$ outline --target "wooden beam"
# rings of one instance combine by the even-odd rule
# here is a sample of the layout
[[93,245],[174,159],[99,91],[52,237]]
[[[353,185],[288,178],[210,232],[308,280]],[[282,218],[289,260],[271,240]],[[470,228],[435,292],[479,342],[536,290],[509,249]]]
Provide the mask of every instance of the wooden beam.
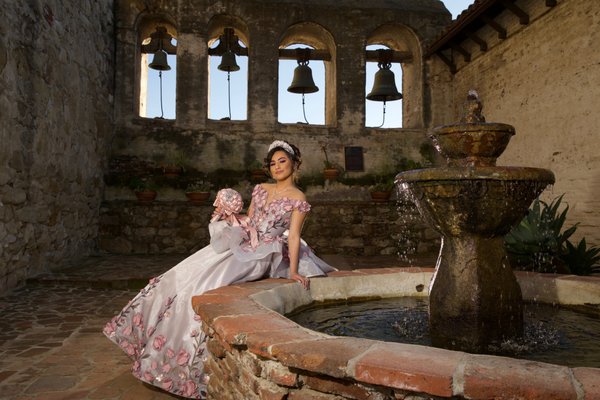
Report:
[[479,45],[481,51],[485,52],[488,49],[487,42],[479,37],[477,34],[467,29],[462,30],[469,38],[471,40],[477,44]]
[[[409,63],[413,61],[412,53],[403,51],[393,51],[392,62],[403,63]],[[327,50],[315,50],[311,49],[309,59],[313,60],[331,61],[331,56]],[[289,59],[294,60],[298,58],[295,49],[279,49],[279,59]],[[377,50],[367,50],[365,58],[367,62],[378,62],[378,55]]]
[[491,27],[498,32],[498,37],[501,39],[506,39],[507,35],[507,30],[497,23],[497,22],[485,15],[481,15],[480,18],[487,24]]
[[529,15],[515,4],[514,5],[514,0],[502,0],[499,2],[503,5],[514,14],[518,17],[521,25],[527,25],[529,22]]
[[435,53],[450,69],[451,74],[455,74],[457,71],[456,65],[440,51],[439,51]]
[[549,7],[553,7],[557,5],[557,1],[555,0],[546,0],[546,6]]
[[240,46],[238,37],[235,33],[234,29],[230,27],[225,27],[223,33],[219,37],[219,43],[216,47],[208,49],[208,54],[215,56],[222,56],[226,51],[231,50],[235,55],[242,56],[248,56],[248,48]]
[[[319,50],[309,49],[310,53],[309,60],[316,60],[329,61],[331,60],[331,56],[328,51],[324,50]],[[279,59],[286,59],[297,60],[297,54],[296,49],[279,49]]]
[[164,26],[157,26],[155,32],[150,34],[150,40],[149,44],[141,45],[141,53],[156,53],[160,49],[164,50],[167,54],[174,55],[176,54],[177,48],[172,43],[171,45],[172,36],[169,34]]
[[[221,56],[224,54],[225,50],[225,45],[221,46],[221,42],[217,47],[208,49],[208,55],[215,56]],[[248,49],[240,46],[237,46],[235,50],[234,51],[235,54],[239,56],[248,56]]]
[[176,53],[177,47],[173,45],[170,43],[164,43],[160,47],[158,43],[156,43],[150,42],[149,44],[141,46],[141,53],[153,53],[157,52],[161,47],[167,54],[171,55],[175,55]]
[[450,42],[449,44],[453,50],[457,51],[459,53],[463,56],[465,62],[470,62],[471,60],[471,54],[459,45],[453,42]]
[[[403,51],[393,51],[392,62],[403,63],[408,63],[412,62],[413,58],[412,57],[412,53]],[[366,62],[378,62],[378,54],[377,50],[366,50]]]

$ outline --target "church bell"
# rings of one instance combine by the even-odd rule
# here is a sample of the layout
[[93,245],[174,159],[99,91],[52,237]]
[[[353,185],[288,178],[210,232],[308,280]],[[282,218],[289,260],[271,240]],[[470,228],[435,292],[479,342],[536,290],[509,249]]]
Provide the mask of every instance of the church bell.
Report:
[[149,68],[160,71],[166,71],[171,69],[172,68],[168,65],[167,58],[167,54],[164,50],[160,49],[155,53],[152,61],[149,65]]
[[366,97],[368,100],[375,101],[382,101],[384,102],[402,99],[402,94],[397,89],[395,82],[394,73],[387,67],[382,67],[375,74],[373,87],[371,91]]
[[230,72],[234,72],[240,70],[240,67],[237,65],[236,60],[235,54],[232,50],[228,50],[223,53],[220,65],[217,68],[222,71]]
[[295,68],[294,72],[293,81],[286,91],[293,93],[301,94],[312,93],[316,92],[320,89],[315,85],[312,74],[312,71],[308,65],[307,66],[308,62],[304,63],[299,63],[299,65]]

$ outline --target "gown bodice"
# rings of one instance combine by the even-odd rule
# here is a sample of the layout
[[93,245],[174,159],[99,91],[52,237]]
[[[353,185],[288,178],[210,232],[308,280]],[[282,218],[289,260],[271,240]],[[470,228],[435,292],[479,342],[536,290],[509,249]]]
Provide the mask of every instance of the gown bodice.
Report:
[[285,239],[284,232],[289,229],[291,220],[292,213],[295,209],[302,213],[306,213],[310,211],[311,206],[308,202],[287,197],[282,197],[267,203],[268,192],[261,185],[257,185],[253,192],[253,213],[249,220],[249,226],[257,231],[259,242],[268,243],[274,241],[282,241]]

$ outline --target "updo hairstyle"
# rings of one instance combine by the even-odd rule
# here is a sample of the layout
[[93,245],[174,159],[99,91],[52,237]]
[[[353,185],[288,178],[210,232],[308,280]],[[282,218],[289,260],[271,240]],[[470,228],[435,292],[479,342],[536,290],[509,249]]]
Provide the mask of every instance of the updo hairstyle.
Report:
[[[298,170],[302,162],[300,149],[294,145],[286,141],[276,141],[274,146],[269,150],[267,156],[264,160],[264,164],[263,167],[266,171],[270,177],[270,164],[274,153],[278,151],[282,151],[286,153],[286,154],[294,164],[294,170]],[[290,152],[289,149],[286,149],[287,145],[291,149],[293,153]],[[282,145],[277,145],[278,142],[282,142]]]

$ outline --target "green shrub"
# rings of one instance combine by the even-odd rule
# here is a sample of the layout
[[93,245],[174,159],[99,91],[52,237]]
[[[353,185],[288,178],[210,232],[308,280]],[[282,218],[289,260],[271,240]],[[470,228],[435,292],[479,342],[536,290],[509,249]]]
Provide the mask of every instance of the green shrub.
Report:
[[536,198],[527,214],[520,223],[505,236],[505,246],[513,264],[519,269],[531,270],[539,272],[556,272],[561,260],[560,256],[566,241],[576,231],[576,225],[561,233],[568,210],[568,205],[562,212],[558,211],[562,201],[562,195],[548,204]]

